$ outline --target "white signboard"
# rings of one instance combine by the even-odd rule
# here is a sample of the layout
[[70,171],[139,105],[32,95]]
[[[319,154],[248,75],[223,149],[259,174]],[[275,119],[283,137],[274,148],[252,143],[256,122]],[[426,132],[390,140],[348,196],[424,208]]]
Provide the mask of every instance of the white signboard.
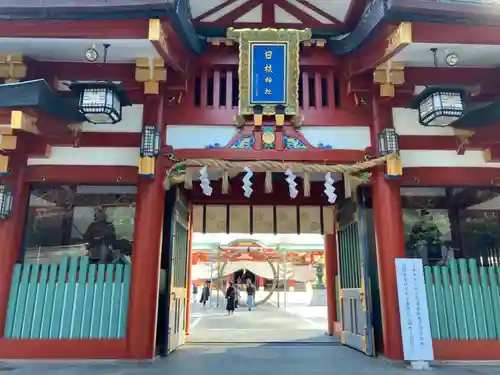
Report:
[[423,268],[423,264],[421,259],[396,259],[396,273],[402,337],[404,359],[410,361],[432,361],[434,358],[428,308],[424,277]]

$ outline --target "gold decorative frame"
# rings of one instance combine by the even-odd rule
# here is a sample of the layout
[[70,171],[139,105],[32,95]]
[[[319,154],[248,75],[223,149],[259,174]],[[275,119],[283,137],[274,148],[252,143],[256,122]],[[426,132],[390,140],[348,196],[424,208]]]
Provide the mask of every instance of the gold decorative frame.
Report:
[[[240,29],[228,28],[226,37],[239,43],[239,96],[238,111],[240,116],[250,115],[254,115],[253,105],[250,104],[250,48],[251,42],[288,42],[288,68],[287,77],[288,79],[287,102],[285,110],[285,115],[290,115],[297,116],[299,111],[298,93],[300,73],[300,43],[311,39],[312,35],[311,29],[275,29],[271,28],[259,29]],[[267,104],[263,106],[263,115],[267,115],[271,116],[276,114],[275,105]]]

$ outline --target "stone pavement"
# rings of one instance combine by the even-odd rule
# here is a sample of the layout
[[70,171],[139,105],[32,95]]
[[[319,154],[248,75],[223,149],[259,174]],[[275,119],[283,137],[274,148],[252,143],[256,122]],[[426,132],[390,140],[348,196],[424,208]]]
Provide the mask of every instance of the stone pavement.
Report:
[[[186,345],[179,349],[168,358],[160,359],[152,363],[121,362],[59,363],[0,362],[0,372],[6,372],[13,375],[88,375],[92,374],[107,375],[155,375],[178,374],[201,375],[283,375],[287,374],[294,375],[403,375],[415,372],[406,369],[403,364],[393,364],[381,359],[369,358],[360,353],[342,346],[306,345],[260,344],[234,345]],[[457,366],[438,366],[433,368],[432,375],[491,375],[500,373],[500,367],[488,366]]]
[[235,311],[234,315],[228,316],[224,309],[224,302],[222,299],[218,308],[214,305],[216,301],[212,301],[212,307],[208,306],[204,307],[198,303],[192,304],[191,327],[191,334],[188,342],[204,343],[262,343],[275,342],[298,343],[336,343],[337,339],[326,335],[326,319],[322,316],[304,315],[299,312],[290,312],[283,308],[279,308],[271,303],[255,307],[251,312],[242,306]]

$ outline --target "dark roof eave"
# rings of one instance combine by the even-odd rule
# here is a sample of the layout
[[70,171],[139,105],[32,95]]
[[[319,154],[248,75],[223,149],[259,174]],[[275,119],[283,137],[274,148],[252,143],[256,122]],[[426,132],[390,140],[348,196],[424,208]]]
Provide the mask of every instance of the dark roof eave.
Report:
[[500,26],[500,8],[496,6],[484,4],[465,4],[433,2],[418,0],[375,0],[369,6],[363,15],[359,23],[349,35],[342,39],[329,39],[327,46],[330,52],[335,55],[345,55],[358,49],[376,35],[378,30],[388,21],[414,21],[449,24],[473,25]]
[[28,7],[24,6],[20,7],[0,7],[0,20],[94,20],[117,19],[150,18],[168,17],[172,21],[172,26],[187,49],[194,54],[201,54],[205,48],[205,43],[197,34],[192,22],[189,6],[186,0],[175,0],[175,2],[170,2],[164,1],[143,5],[96,6],[84,6]]
[[27,81],[17,83],[5,84],[0,85],[0,108],[10,109],[23,108],[32,108],[37,109],[48,115],[65,121],[69,123],[76,122],[80,122],[85,119],[78,110],[76,98],[64,99],[48,85],[46,81],[42,79]]
[[172,4],[162,3],[164,4],[148,5],[126,6],[74,6],[50,7],[46,8],[42,7],[0,7],[0,20],[62,20],[117,19],[144,18],[152,18],[166,16],[170,8],[174,8]]
[[172,26],[181,40],[190,52],[199,55],[204,52],[206,45],[206,41],[198,35],[193,23],[193,21],[189,5],[188,0],[176,0],[173,8],[169,9],[168,15]]

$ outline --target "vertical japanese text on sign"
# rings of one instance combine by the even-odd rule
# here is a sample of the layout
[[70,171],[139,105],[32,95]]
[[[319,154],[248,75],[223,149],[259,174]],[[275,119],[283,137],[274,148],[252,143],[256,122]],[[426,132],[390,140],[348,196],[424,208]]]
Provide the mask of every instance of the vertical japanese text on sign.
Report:
[[249,58],[250,72],[250,104],[286,104],[288,87],[288,42],[250,42],[250,54]]

